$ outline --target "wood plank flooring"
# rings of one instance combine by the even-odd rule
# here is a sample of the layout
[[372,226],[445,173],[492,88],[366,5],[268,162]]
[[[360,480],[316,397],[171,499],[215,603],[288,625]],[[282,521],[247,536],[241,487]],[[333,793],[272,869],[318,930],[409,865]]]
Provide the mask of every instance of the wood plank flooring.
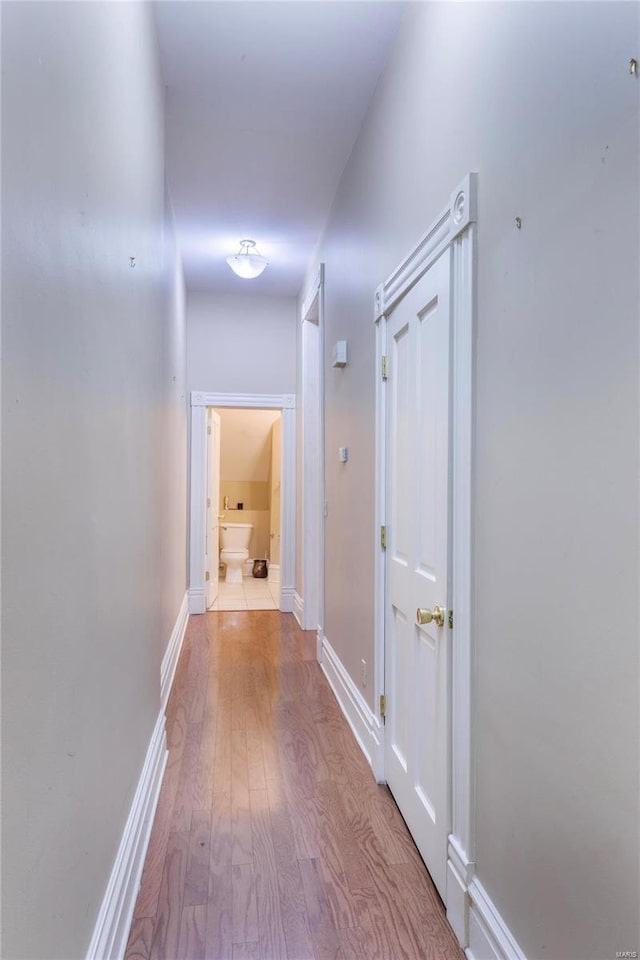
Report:
[[191,618],[167,711],[169,755],[126,952],[126,960],[465,960],[445,919],[442,905],[389,791],[375,782],[315,658],[315,635],[301,632],[292,615],[269,611],[215,612]]

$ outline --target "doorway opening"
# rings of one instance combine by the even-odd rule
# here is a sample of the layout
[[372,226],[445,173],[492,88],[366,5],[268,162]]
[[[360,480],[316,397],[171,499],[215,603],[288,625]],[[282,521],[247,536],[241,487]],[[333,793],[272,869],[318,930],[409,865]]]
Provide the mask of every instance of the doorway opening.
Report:
[[214,428],[206,435],[210,449],[207,491],[207,553],[208,559],[207,610],[276,610],[280,606],[281,476],[281,412],[277,409],[207,408]]
[[[275,545],[267,547],[273,559],[278,548],[277,537],[279,533],[279,611],[292,613],[295,590],[296,463],[295,458],[296,421],[295,396],[290,394],[228,394],[193,391],[191,395],[190,457],[189,585],[189,614],[201,614],[216,601],[212,596],[211,579],[219,575],[220,543],[213,540],[220,537],[218,516],[224,512],[227,521],[244,517],[245,502],[240,495],[232,500],[233,493],[229,493],[229,505],[236,508],[236,512],[230,511],[231,520],[223,509],[213,509],[213,503],[220,504],[220,494],[215,492],[212,498],[210,478],[218,474],[211,464],[214,430],[221,413],[228,409],[272,411],[274,419],[279,412],[281,429],[280,466],[280,523],[273,529]],[[273,561],[271,583],[276,583],[278,562]],[[242,512],[237,510],[238,502],[243,504]]]

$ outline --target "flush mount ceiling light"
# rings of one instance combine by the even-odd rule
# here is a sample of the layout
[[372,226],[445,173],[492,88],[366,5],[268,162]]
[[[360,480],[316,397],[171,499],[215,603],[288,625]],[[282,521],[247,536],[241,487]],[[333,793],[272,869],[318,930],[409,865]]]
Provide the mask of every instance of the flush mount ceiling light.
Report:
[[227,262],[233,271],[240,277],[246,279],[252,279],[258,277],[264,271],[268,264],[267,259],[259,254],[256,249],[256,245],[255,241],[249,240],[240,240],[240,251],[236,254],[226,258]]

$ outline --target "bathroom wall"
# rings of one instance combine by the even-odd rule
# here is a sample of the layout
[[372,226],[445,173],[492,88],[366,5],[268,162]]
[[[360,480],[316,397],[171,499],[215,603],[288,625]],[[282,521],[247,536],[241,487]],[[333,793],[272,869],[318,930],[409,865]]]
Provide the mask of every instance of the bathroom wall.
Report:
[[[478,287],[474,541],[476,683],[472,731],[477,755],[477,869],[479,878],[528,959],[597,960],[639,948],[638,702],[639,697],[638,546],[639,407],[638,390],[640,80],[629,72],[629,57],[638,57],[640,6],[636,3],[476,3],[407,3],[398,37],[342,179],[317,258],[325,262],[326,376],[326,635],[357,685],[362,657],[373,662],[375,361],[373,293],[448,203],[450,193],[469,170],[479,173]],[[340,337],[349,339],[350,364],[341,373],[331,368],[330,346]],[[339,444],[351,447],[346,470],[336,459]],[[361,691],[373,707],[371,683]]]
[[244,509],[259,510],[270,510],[269,482],[263,481],[253,481],[221,480],[221,503],[228,497],[230,507],[234,508],[240,503],[244,504]]
[[[270,490],[272,447],[272,426],[281,421],[280,411],[268,410],[216,408],[221,424],[220,511],[228,522],[254,523],[249,550],[252,558],[269,556],[270,542],[270,511],[271,507]],[[225,497],[229,497],[229,507],[224,509]],[[242,503],[243,509],[237,510],[238,503]]]

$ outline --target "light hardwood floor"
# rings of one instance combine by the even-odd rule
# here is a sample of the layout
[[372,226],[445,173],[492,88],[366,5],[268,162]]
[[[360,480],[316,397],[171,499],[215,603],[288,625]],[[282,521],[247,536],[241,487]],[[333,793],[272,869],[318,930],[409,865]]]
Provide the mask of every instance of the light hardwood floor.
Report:
[[315,659],[315,636],[301,632],[292,615],[269,611],[216,612],[191,618],[167,712],[170,755],[160,795],[125,960],[416,960],[465,960],[444,917],[443,907],[387,788],[377,786]]

